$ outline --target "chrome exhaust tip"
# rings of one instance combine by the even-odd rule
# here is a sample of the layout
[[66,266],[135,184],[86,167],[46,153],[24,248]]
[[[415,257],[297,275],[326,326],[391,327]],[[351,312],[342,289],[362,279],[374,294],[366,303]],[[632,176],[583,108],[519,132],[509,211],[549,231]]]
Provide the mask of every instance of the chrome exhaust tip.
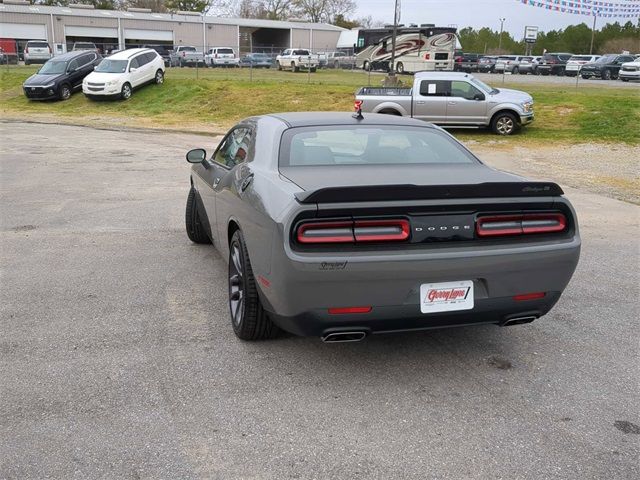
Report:
[[362,340],[366,337],[367,333],[363,331],[353,331],[349,332],[335,332],[329,333],[321,337],[322,342],[327,343],[336,343],[357,342]]
[[537,319],[539,317],[531,315],[530,316],[516,317],[511,318],[505,321],[500,325],[502,326],[508,326],[524,324],[530,323]]

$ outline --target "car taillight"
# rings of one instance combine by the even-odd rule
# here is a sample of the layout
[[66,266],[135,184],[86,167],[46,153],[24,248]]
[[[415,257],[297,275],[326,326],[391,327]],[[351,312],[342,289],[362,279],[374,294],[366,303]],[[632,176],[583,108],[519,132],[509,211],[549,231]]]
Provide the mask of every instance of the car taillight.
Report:
[[502,215],[479,217],[476,223],[476,232],[479,237],[502,236],[506,236],[541,233],[552,233],[564,231],[566,227],[566,216],[560,213],[542,213],[538,214]]
[[425,60],[429,60],[430,58],[430,53],[427,52],[424,57]]
[[308,244],[386,242],[399,242],[407,240],[410,235],[410,226],[408,221],[404,219],[383,219],[379,220],[366,220],[304,223],[297,228],[296,238],[299,243]]
[[29,47],[25,47],[24,53],[29,53]]
[[410,227],[408,221],[403,219],[396,219],[392,220],[378,220],[356,221],[354,225],[354,234],[356,242],[397,241],[403,241],[409,238]]

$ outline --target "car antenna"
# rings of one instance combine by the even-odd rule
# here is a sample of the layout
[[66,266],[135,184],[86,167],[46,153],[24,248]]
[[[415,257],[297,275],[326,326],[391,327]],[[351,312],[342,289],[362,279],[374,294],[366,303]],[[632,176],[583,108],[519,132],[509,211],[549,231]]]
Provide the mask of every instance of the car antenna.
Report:
[[353,118],[357,120],[362,120],[365,118],[362,114],[362,100],[356,100],[354,104],[355,110],[355,114],[352,115]]

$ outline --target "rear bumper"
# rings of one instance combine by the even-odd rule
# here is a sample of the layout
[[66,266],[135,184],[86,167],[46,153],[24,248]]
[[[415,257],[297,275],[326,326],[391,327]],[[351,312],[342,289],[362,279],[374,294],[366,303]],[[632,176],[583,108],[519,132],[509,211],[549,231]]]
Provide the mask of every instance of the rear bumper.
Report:
[[473,310],[458,312],[446,312],[434,314],[422,314],[418,305],[391,306],[375,307],[367,314],[330,315],[326,309],[313,310],[296,316],[289,317],[270,314],[270,318],[282,329],[299,336],[317,336],[321,337],[334,332],[360,331],[370,334],[423,330],[483,324],[503,324],[512,319],[526,317],[538,318],[548,313],[561,296],[560,292],[548,292],[543,300],[516,302],[510,297],[478,300]]
[[[557,301],[572,276],[578,262],[580,249],[580,237],[574,237],[562,244],[550,244],[516,248],[485,248],[481,250],[437,249],[428,253],[402,253],[371,256],[314,257],[297,255],[276,249],[272,256],[272,271],[259,282],[261,297],[265,308],[276,323],[286,330],[301,335],[321,335],[337,329],[349,330],[355,328],[373,333],[385,331],[423,329],[480,323],[501,323],[510,318],[529,315],[537,317],[546,314]],[[474,283],[474,308],[466,311],[424,314],[420,310],[420,284],[469,280]],[[359,307],[372,307],[369,313],[341,315],[330,315],[328,308]],[[545,298],[529,301],[515,301],[513,296],[532,292],[546,292]]]

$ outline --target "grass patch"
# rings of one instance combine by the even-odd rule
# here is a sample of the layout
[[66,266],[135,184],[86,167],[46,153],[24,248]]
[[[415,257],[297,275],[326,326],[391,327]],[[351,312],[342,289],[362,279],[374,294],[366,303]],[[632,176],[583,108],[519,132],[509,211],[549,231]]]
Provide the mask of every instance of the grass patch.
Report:
[[[347,111],[352,110],[353,94],[359,86],[370,84],[377,85],[383,78],[379,75],[368,75],[363,72],[321,71],[313,74],[241,69],[207,69],[173,68],[168,70],[165,84],[160,87],[154,85],[137,90],[129,101],[89,101],[81,94],[76,94],[67,102],[29,102],[22,93],[21,84],[37,67],[0,67],[0,111],[6,115],[21,118],[44,116],[82,122],[87,120],[138,126],[223,131],[243,117],[273,112],[314,110]],[[578,89],[562,85],[519,85],[516,80],[510,80],[504,87],[525,90],[533,95],[536,105],[536,122],[524,129],[523,134],[500,140],[508,145],[531,141],[586,142],[622,142],[630,144],[640,144],[640,89],[606,87],[594,81],[589,85],[582,84]],[[497,137],[487,131],[465,130],[455,132],[462,140],[495,141]],[[496,76],[496,87],[501,89],[502,85]],[[412,77],[405,77],[405,82],[412,82]]]

